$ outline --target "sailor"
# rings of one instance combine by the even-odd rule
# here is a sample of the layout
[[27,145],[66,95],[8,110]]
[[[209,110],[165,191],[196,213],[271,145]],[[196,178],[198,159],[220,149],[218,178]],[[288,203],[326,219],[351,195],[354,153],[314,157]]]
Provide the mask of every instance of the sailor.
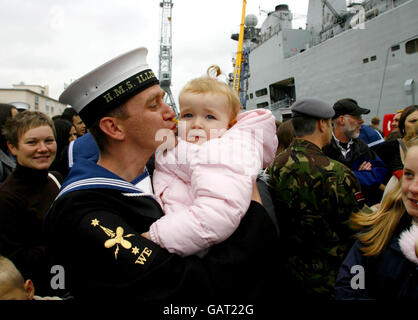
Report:
[[24,102],[16,101],[18,102],[11,102],[8,104],[15,106],[18,111],[18,112],[22,112],[28,110],[30,110],[30,105],[28,103]]
[[202,302],[215,298],[257,299],[263,293],[268,295],[278,275],[274,261],[277,250],[277,235],[274,225],[260,202],[259,194],[255,191],[249,209],[235,233],[222,243],[213,247],[203,259],[193,256],[184,258],[170,253],[141,236],[155,220],[163,217],[163,212],[154,197],[149,183],[138,184],[146,179],[148,175],[145,165],[152,154],[162,145],[163,139],[156,139],[156,134],[163,132],[168,135],[175,129],[174,112],[163,100],[164,92],[159,86],[159,82],[146,62],[147,48],[139,48],[119,56],[83,76],[68,87],[60,97],[60,101],[71,105],[85,122],[96,142],[100,152],[98,162],[80,158],[74,164],[47,216],[45,225],[49,256],[52,265],[61,265],[65,271],[65,287],[77,299],[132,299],[140,301],[189,301]]
[[288,148],[278,155],[268,170],[270,177],[269,183],[281,233],[281,261],[282,287],[287,293],[290,299],[298,299],[320,298],[329,299],[333,298],[333,287],[338,269],[343,260],[344,255],[352,245],[351,233],[346,223],[352,211],[357,211],[364,205],[358,181],[349,168],[326,156],[321,149],[330,142],[332,135],[332,127],[331,118],[335,115],[331,105],[321,100],[309,98],[298,100],[291,107],[293,128],[296,138]]

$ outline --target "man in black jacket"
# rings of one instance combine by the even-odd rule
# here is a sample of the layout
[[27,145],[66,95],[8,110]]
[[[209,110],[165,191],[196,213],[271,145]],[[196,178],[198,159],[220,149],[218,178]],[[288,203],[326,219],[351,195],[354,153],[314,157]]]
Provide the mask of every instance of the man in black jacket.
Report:
[[368,114],[371,110],[359,107],[355,100],[347,98],[337,101],[333,106],[335,113],[333,120],[333,137],[330,144],[323,148],[324,153],[329,157],[342,163],[349,167],[354,173],[359,181],[367,205],[371,206],[380,202],[382,195],[383,183],[386,177],[387,171],[385,164],[359,137],[361,125],[365,122],[362,118],[362,114]]
[[174,113],[163,100],[164,93],[153,73],[146,64],[146,48],[138,48],[118,57],[87,74],[68,87],[60,97],[61,102],[70,104],[77,110],[96,141],[100,151],[98,163],[87,160],[80,160],[75,163],[47,217],[46,228],[49,255],[52,264],[61,265],[65,271],[65,289],[70,290],[75,299],[133,299],[139,301],[186,301],[202,302],[228,298],[238,301],[253,301],[261,299],[263,294],[269,294],[277,276],[275,260],[277,240],[277,233],[271,220],[262,206],[258,192],[255,190],[251,204],[239,227],[233,235],[221,244],[213,246],[204,258],[193,256],[183,258],[170,253],[141,236],[163,213],[159,205],[153,197],[149,176],[145,166],[148,160],[162,143],[155,138],[158,130],[164,130],[168,138],[175,128]]

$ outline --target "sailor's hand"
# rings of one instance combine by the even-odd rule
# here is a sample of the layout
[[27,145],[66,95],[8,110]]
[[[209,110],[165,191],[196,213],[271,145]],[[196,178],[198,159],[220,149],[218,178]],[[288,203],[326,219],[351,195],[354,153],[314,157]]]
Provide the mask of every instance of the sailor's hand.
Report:
[[252,196],[251,200],[254,201],[258,202],[262,205],[263,205],[261,197],[259,193],[256,181],[253,184],[253,189]]

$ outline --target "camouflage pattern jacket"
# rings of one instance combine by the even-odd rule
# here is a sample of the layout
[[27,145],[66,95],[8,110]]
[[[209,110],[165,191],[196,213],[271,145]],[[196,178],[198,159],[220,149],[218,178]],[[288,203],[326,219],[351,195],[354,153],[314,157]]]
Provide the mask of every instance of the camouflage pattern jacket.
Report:
[[289,299],[293,296],[332,299],[334,296],[333,287],[336,275],[345,255],[354,242],[347,221],[352,211],[358,211],[363,204],[364,200],[361,195],[359,182],[351,170],[344,165],[326,156],[319,147],[312,143],[302,139],[296,139],[290,147],[277,156],[275,160],[268,170],[270,177],[269,185],[274,203],[281,235],[282,277]]

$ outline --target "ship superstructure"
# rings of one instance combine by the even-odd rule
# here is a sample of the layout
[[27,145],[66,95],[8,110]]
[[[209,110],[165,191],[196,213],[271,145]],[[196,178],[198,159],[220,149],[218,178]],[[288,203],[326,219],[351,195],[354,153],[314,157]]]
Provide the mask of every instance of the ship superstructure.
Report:
[[339,99],[349,97],[357,100],[360,105],[373,110],[365,119],[376,115],[382,118],[384,114],[391,113],[402,107],[416,103],[418,74],[418,0],[372,0],[359,2],[340,0],[310,0],[305,29],[292,29],[293,14],[287,5],[278,5],[266,18],[260,28],[248,28],[244,46],[248,53],[249,71],[242,85],[246,98],[246,109],[270,108],[279,120],[290,115],[289,107],[294,100],[307,97],[315,97],[333,103]]

